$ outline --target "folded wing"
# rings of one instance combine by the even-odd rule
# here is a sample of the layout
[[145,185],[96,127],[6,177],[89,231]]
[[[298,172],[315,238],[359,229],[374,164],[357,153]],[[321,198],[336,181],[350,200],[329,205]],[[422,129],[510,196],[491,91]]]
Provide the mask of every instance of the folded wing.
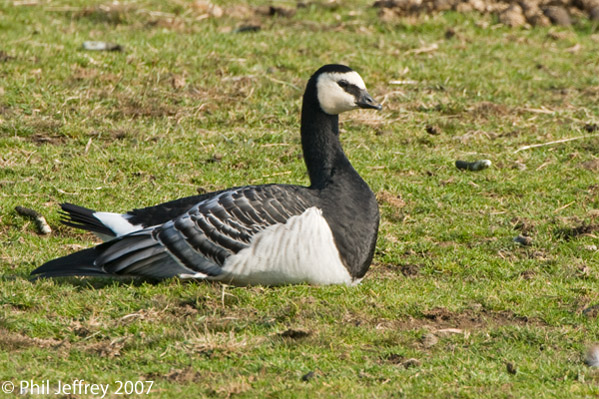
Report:
[[250,246],[253,236],[274,224],[284,224],[293,216],[298,215],[314,204],[314,198],[307,188],[282,185],[267,185],[242,187],[220,192],[200,202],[181,215],[160,225],[132,232],[90,249],[48,262],[31,273],[39,277],[48,277],[82,275],[121,275],[160,279],[175,276],[199,278],[216,277],[222,273],[222,267],[227,258]]

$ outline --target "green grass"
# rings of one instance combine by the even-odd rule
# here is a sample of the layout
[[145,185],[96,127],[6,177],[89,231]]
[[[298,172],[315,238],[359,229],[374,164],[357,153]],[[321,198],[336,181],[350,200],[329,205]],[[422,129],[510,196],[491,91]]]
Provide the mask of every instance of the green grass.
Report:
[[[599,270],[597,246],[599,187],[597,183],[599,136],[514,152],[522,146],[586,135],[585,125],[599,123],[599,37],[593,24],[582,20],[575,27],[516,30],[495,25],[493,17],[451,13],[382,23],[368,1],[341,2],[338,8],[315,2],[290,17],[253,15],[236,3],[222,3],[227,12],[223,18],[205,18],[188,1],[165,2],[141,0],[119,6],[98,7],[102,2],[53,1],[31,6],[0,5],[0,136],[0,381],[44,380],[70,382],[75,379],[110,385],[113,398],[119,381],[154,380],[151,394],[133,397],[298,398],[370,397],[551,398],[599,396],[599,374],[582,363],[585,346],[599,340],[597,317]],[[382,221],[373,267],[359,287],[237,287],[172,280],[157,284],[95,280],[28,281],[29,272],[44,262],[98,242],[93,236],[59,224],[58,203],[68,201],[101,210],[125,211],[208,190],[272,182],[308,184],[298,137],[301,94],[307,79],[322,63],[341,62],[358,69],[374,97],[384,102],[383,112],[358,111],[342,117],[342,140],[348,156],[381,201]],[[18,204],[42,211],[55,231],[49,237],[38,235],[32,222],[16,214]],[[87,52],[80,49],[84,40],[102,40],[123,44],[125,52]],[[494,163],[490,169],[468,174],[455,169],[455,159],[473,160],[488,158]],[[532,238],[532,246],[522,247],[512,241],[524,228]],[[260,24],[259,33],[233,33],[243,24]],[[435,346],[424,345],[423,336],[431,332],[439,338]],[[416,84],[392,85],[391,80],[414,80]],[[439,128],[439,136],[425,133],[428,125]],[[506,371],[508,361],[517,367],[516,375]],[[448,40],[444,33],[451,28],[457,34]],[[419,52],[436,43],[435,51]]]

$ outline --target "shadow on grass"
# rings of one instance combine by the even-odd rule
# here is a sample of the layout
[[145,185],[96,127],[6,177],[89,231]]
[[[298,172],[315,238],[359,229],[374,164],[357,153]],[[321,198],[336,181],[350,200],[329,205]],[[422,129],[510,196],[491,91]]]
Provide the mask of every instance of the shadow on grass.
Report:
[[[76,287],[82,288],[101,289],[106,287],[119,286],[131,286],[138,287],[147,284],[157,285],[170,283],[173,279],[166,279],[162,280],[154,279],[148,279],[132,277],[116,277],[112,276],[108,277],[55,277],[50,279],[60,285],[70,285]],[[20,279],[27,280],[33,284],[46,279],[41,277],[32,277],[24,273],[0,275],[0,282],[12,281]],[[196,281],[190,280],[178,280],[187,283],[196,283]]]

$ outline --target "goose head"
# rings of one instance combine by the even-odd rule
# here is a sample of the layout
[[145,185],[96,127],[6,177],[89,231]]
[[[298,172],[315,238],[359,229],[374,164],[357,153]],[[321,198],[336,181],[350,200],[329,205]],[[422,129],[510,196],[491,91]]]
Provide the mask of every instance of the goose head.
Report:
[[330,115],[337,115],[343,112],[353,110],[359,108],[368,108],[380,110],[383,107],[378,103],[368,94],[363,80],[357,72],[346,66],[333,64],[321,67],[313,76],[316,82],[317,99],[321,109],[326,113]]

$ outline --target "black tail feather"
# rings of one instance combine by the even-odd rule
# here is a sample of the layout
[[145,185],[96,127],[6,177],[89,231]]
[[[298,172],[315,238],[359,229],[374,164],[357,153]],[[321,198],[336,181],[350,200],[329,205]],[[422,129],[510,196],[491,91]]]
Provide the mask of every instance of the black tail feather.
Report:
[[99,221],[94,215],[94,210],[68,203],[61,204],[62,212],[62,217],[61,222],[68,226],[85,230],[100,234],[106,235],[112,237],[116,237],[115,233]]
[[98,247],[94,247],[74,253],[70,255],[49,261],[30,273],[35,278],[45,278],[71,276],[109,276],[101,267],[94,265],[95,260],[99,254]]
[[90,248],[59,258],[51,260],[31,272],[32,279],[45,278],[79,276],[90,276],[113,277],[119,276],[132,277],[140,277],[145,279],[158,280],[184,274],[193,274],[195,270],[184,267],[174,260],[159,243],[152,238],[151,231],[144,230],[130,235],[120,237]]

